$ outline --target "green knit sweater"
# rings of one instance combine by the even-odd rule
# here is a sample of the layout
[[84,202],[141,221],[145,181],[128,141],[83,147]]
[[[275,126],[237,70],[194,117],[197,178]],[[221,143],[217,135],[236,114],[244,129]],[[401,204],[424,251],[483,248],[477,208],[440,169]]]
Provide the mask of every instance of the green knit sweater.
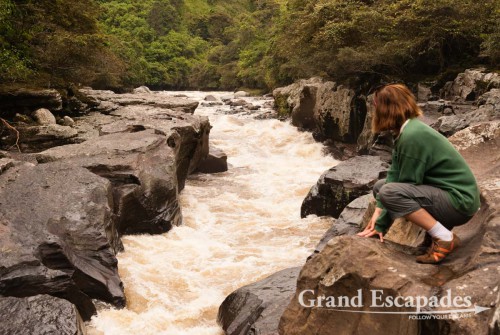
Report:
[[[445,137],[418,119],[410,119],[396,142],[392,154],[392,163],[387,176],[386,183],[397,182],[418,185],[429,185],[437,187],[447,192],[454,207],[463,214],[472,216],[479,209],[480,201],[479,190],[474,176],[464,159]],[[386,233],[392,224],[392,220],[377,196],[377,207],[384,209],[376,222],[375,229],[379,232]]]

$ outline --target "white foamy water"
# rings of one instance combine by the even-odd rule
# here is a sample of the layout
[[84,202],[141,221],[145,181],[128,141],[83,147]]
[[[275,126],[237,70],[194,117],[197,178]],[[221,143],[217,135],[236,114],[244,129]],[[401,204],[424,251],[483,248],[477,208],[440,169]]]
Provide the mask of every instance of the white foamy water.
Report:
[[[216,322],[218,308],[226,296],[237,288],[256,281],[284,268],[301,265],[332,221],[312,216],[300,220],[300,206],[310,187],[315,183],[322,172],[336,164],[334,158],[322,154],[322,145],[314,141],[310,133],[300,132],[288,123],[275,120],[255,120],[251,116],[237,115],[226,115],[215,109],[229,110],[227,106],[197,108],[195,114],[208,116],[213,127],[210,136],[211,143],[226,152],[231,166],[228,172],[210,175],[194,175],[189,178],[181,195],[184,224],[162,235],[127,236],[122,239],[126,250],[118,255],[120,275],[124,283],[128,306],[123,310],[111,309],[101,310],[88,327],[89,334],[116,334],[215,335],[224,334]],[[209,93],[197,92],[181,92],[201,101]],[[262,100],[245,98],[253,103],[260,104]],[[229,93],[210,93],[220,97]]]

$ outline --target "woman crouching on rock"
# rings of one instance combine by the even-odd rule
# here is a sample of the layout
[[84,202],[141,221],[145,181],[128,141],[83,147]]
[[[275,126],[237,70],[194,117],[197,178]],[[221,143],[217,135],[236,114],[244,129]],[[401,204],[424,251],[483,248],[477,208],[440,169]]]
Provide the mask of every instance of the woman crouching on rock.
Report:
[[417,257],[417,263],[438,263],[460,245],[460,239],[450,231],[453,227],[465,224],[479,209],[480,197],[476,180],[464,159],[445,137],[418,119],[422,112],[416,103],[414,96],[406,86],[399,84],[390,84],[376,90],[373,100],[375,108],[371,130],[375,133],[388,130],[396,137],[392,154],[392,163],[386,179],[375,183],[374,192],[377,202],[377,207],[365,230],[357,235],[364,237],[379,236],[381,241],[396,218],[403,217],[427,231],[433,242],[425,254]]

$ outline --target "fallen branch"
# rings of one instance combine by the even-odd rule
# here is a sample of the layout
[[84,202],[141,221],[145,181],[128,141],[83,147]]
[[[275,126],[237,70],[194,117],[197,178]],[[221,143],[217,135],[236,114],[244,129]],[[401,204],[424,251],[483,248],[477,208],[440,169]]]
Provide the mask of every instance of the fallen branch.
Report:
[[16,134],[16,141],[14,145],[16,146],[19,152],[21,152],[19,145],[19,140],[20,136],[19,132],[16,128],[9,124],[9,122],[2,118],[0,118],[0,121],[9,129],[15,132]]

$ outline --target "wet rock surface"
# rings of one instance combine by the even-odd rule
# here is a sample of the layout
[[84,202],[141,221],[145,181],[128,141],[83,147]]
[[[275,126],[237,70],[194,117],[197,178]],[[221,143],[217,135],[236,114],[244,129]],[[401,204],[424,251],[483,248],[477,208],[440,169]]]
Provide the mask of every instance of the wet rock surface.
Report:
[[338,218],[326,232],[321,239],[315,248],[314,253],[320,253],[331,239],[337,236],[350,235],[354,235],[360,231],[361,231],[371,217],[367,211],[370,206],[370,202],[373,197],[369,193],[354,200],[347,205]]
[[50,334],[71,335],[83,335],[86,333],[84,324],[75,306],[66,300],[46,295],[39,295],[25,298],[4,297],[0,298],[0,318],[2,321],[0,324],[0,334],[23,335],[29,334],[34,335],[46,335]]
[[2,233],[0,237],[2,248],[0,252],[0,295],[22,297],[39,294],[48,294],[65,298],[77,306],[83,318],[88,319],[95,311],[91,298],[100,299],[118,306],[124,306],[125,302],[122,283],[118,275],[115,250],[120,248],[120,242],[113,226],[113,208],[111,183],[85,169],[65,163],[56,162],[48,164],[36,165],[25,163],[12,167],[0,175],[0,216]]
[[28,124],[18,128],[21,134],[19,145],[23,152],[2,153],[0,163],[0,296],[24,298],[45,294],[64,299],[75,305],[82,318],[87,321],[95,312],[94,298],[119,307],[125,307],[124,289],[117,270],[116,253],[123,249],[120,237],[124,234],[149,233],[162,233],[183,222],[178,197],[188,175],[196,170],[209,153],[208,139],[210,130],[208,118],[191,115],[198,103],[187,99],[154,93],[142,93],[123,95],[87,89],[82,91],[95,111],[75,118],[69,127],[55,124],[39,126]]
[[218,173],[228,171],[227,155],[221,150],[215,147],[210,146],[209,153],[205,159],[201,160],[197,169],[196,172],[207,173]]
[[316,185],[312,187],[309,193],[302,203],[301,212],[301,218],[313,214],[320,216],[331,216],[338,218],[343,209],[352,201],[361,196],[370,193],[375,182],[380,179],[384,178],[389,165],[376,156],[358,156],[342,162],[324,173],[319,179]]
[[258,282],[243,287],[230,294],[224,301],[219,309],[218,317],[218,321],[227,335],[245,335],[249,334],[272,335],[277,335],[279,318],[295,293],[297,277],[300,271],[300,267],[295,267],[280,271]]
[[130,133],[118,133],[101,136],[79,144],[56,147],[35,155],[39,163],[62,160],[70,164],[83,167],[99,176],[108,179],[112,184],[115,221],[114,226],[119,234],[156,233],[162,233],[168,231],[175,225],[180,225],[182,218],[180,207],[178,201],[178,183],[176,169],[175,148],[170,148],[167,137],[155,133],[152,129],[143,131]]

